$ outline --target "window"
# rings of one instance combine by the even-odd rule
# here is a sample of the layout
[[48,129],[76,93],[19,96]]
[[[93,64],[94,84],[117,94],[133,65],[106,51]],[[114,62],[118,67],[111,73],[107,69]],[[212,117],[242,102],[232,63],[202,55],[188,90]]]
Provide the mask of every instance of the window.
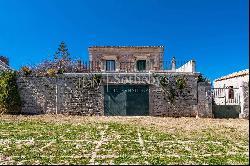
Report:
[[233,86],[229,86],[229,90],[228,97],[230,99],[234,99],[234,93]]
[[106,71],[115,71],[115,60],[106,60]]
[[137,63],[137,70],[140,71],[146,70],[146,60],[138,60]]

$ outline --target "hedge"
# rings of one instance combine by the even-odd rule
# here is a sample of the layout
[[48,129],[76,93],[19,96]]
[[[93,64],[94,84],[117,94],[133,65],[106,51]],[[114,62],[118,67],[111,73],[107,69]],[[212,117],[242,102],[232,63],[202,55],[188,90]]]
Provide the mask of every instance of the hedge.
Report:
[[16,80],[16,73],[11,71],[7,71],[9,72],[2,72],[0,75],[0,114],[6,113],[7,114],[19,114],[21,110],[21,103],[17,85]]

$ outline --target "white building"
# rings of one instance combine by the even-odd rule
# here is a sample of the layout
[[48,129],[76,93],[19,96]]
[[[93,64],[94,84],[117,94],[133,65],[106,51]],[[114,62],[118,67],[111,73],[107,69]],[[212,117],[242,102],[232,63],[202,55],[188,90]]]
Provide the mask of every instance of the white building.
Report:
[[249,82],[249,69],[245,69],[238,72],[235,72],[225,76],[219,78],[213,81],[214,90],[213,92],[215,104],[220,105],[236,105],[240,104],[241,92],[242,94],[241,89],[243,82]]
[[245,69],[219,78],[213,81],[213,98],[216,105],[240,105],[241,109],[240,117],[241,116],[248,116],[249,112],[249,103],[248,105],[249,97],[249,69]]

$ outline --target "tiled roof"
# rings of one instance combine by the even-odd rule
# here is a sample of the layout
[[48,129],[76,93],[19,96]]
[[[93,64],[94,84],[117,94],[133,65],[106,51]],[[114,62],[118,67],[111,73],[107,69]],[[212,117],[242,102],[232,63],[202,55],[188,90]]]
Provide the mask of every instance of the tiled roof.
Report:
[[249,75],[249,69],[244,69],[246,70],[243,70],[236,72],[230,74],[219,78],[215,80],[215,82],[218,81],[224,80],[236,77],[242,76]]

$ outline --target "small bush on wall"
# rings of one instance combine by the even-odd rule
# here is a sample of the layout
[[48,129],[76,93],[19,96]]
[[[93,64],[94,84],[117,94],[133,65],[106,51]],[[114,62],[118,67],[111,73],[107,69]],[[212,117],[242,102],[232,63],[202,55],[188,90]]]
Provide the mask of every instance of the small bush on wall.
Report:
[[25,66],[24,65],[21,69],[22,73],[26,76],[27,76],[31,75],[32,71],[29,67]]
[[98,85],[101,83],[102,75],[100,74],[95,74],[93,77],[93,81]]
[[51,77],[55,77],[57,72],[55,69],[49,69],[47,72],[47,76]]
[[0,76],[0,114],[6,113],[9,114],[19,114],[21,110],[21,103],[17,85],[16,80],[16,73],[12,72],[2,72]]
[[176,85],[177,87],[180,91],[182,94],[182,90],[186,87],[187,82],[186,84],[186,78],[182,76],[181,78],[177,78],[176,81]]
[[85,87],[94,88],[95,88],[99,87],[102,81],[102,75],[100,74],[96,74],[92,75],[86,76],[84,78],[84,83],[83,83]]
[[176,96],[178,96],[178,94],[182,94],[182,90],[187,87],[186,78],[184,76],[180,77],[178,77],[169,75],[167,76],[160,76],[160,84],[163,89],[166,96],[165,96],[168,100],[169,101],[173,104],[175,101]]
[[207,82],[208,80],[206,77],[201,74],[198,76],[198,78],[197,82],[199,83],[200,82]]

